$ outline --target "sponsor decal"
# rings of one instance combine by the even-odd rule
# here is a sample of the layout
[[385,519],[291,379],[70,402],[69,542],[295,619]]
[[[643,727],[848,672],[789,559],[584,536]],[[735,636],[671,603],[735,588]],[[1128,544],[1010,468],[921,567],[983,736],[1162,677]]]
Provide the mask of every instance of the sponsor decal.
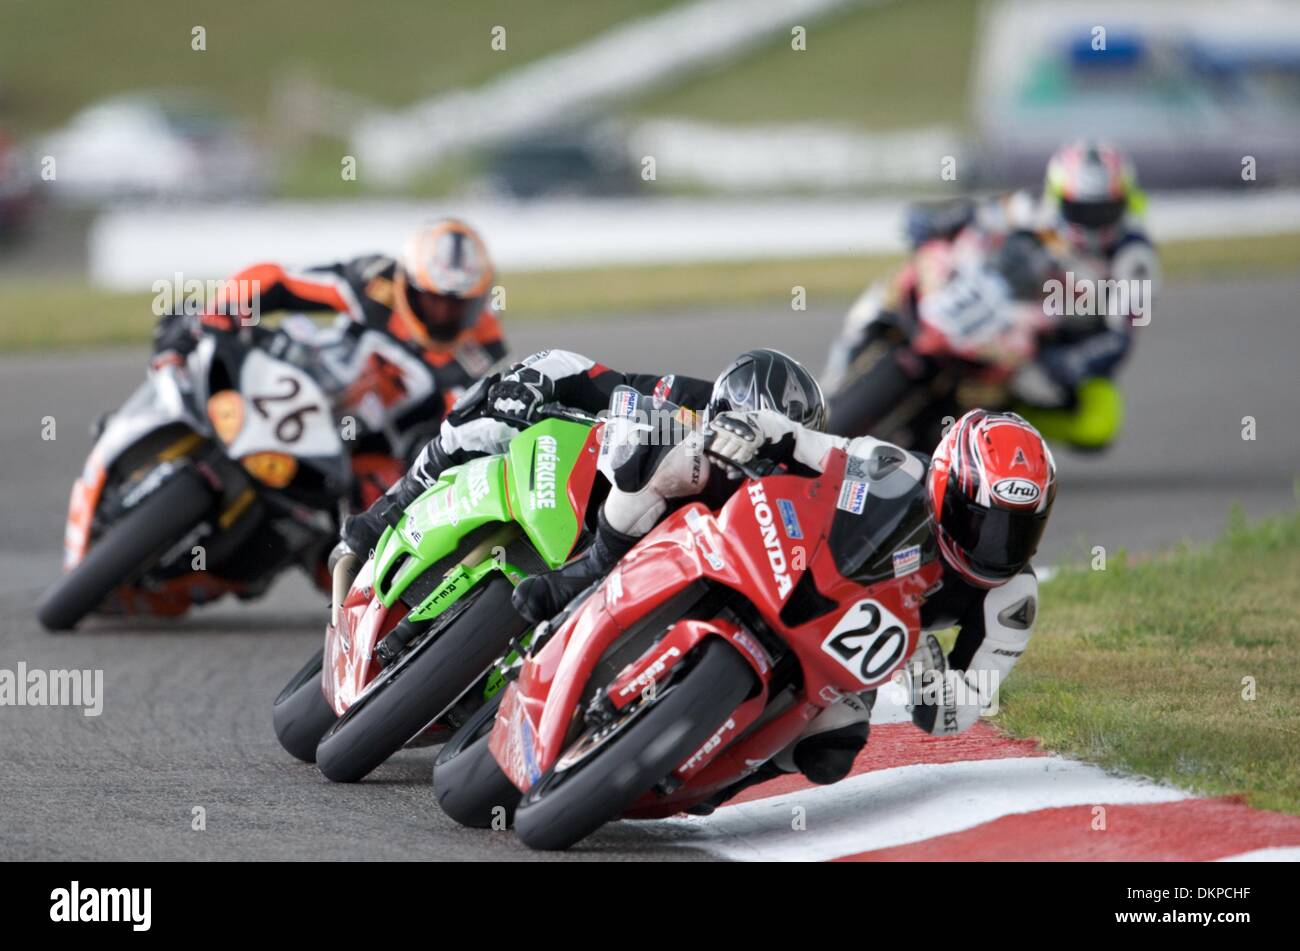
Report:
[[800,539],[804,537],[797,515],[796,508],[791,500],[779,498],[776,503],[785,533],[790,539]]
[[686,519],[688,527],[697,540],[697,544],[701,552],[712,569],[720,572],[724,567],[724,561],[715,547],[707,524],[697,511],[693,509],[687,512]]
[[636,412],[639,400],[639,395],[636,391],[628,389],[620,389],[615,391],[611,399],[610,415],[616,417],[633,417]]
[[469,464],[468,481],[468,499],[467,510],[474,508],[490,494],[490,488],[487,477],[487,471],[491,460],[486,459],[476,460]]
[[606,592],[606,605],[611,607],[622,599],[624,592],[621,574],[621,567],[616,567],[614,571],[608,575],[604,583],[604,587]]
[[681,656],[678,647],[671,646],[657,658],[644,670],[630,682],[619,690],[618,695],[621,698],[630,696],[639,692],[660,676],[666,668],[669,660]]
[[729,717],[716,733],[707,740],[704,745],[683,764],[678,770],[679,775],[684,775],[698,766],[704,759],[721,746],[725,734],[729,733],[737,728],[734,718]]
[[840,510],[847,511],[853,514],[860,514],[864,511],[869,485],[865,482],[846,478],[841,486],[836,506]]
[[854,455],[849,455],[846,464],[846,476],[851,479],[866,481],[869,477],[869,463],[867,459]]
[[535,784],[542,774],[536,758],[536,740],[532,723],[524,713],[521,706],[518,713],[520,748],[524,769],[530,784]]
[[558,459],[556,438],[548,435],[539,436],[534,447],[534,462],[532,478],[533,484],[533,504],[535,508],[552,509],[556,508],[556,484]]
[[422,540],[423,535],[416,527],[415,529],[408,518],[401,530],[400,534],[408,543],[413,548],[418,549]]
[[1005,502],[1013,504],[1030,504],[1037,501],[1041,492],[1037,484],[1029,480],[1020,478],[1006,478],[995,483],[992,487],[992,494],[997,498]]
[[654,409],[659,409],[667,401],[675,381],[675,375],[670,374],[660,378],[656,383],[653,389],[652,400],[652,405]]
[[747,490],[754,512],[755,518],[761,530],[763,544],[767,554],[772,575],[777,588],[778,599],[788,595],[793,586],[788,570],[784,549],[777,536],[774,516],[766,498],[765,491],[761,483],[750,483]]
[[766,652],[758,642],[744,630],[733,632],[732,639],[744,649],[754,660],[760,672],[766,674],[769,668],[769,660]]
[[921,547],[919,544],[895,551],[892,555],[894,576],[898,578],[909,574],[917,570],[921,563]]

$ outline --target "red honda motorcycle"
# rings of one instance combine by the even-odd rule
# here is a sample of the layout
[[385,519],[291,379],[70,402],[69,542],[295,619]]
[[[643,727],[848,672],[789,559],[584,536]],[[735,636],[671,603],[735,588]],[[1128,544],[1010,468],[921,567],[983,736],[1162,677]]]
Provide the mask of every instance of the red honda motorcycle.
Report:
[[814,477],[755,470],[717,513],[696,502],[674,512],[641,541],[602,582],[542,632],[508,688],[460,729],[444,747],[434,768],[435,794],[444,811],[465,825],[484,827],[511,820],[524,843],[536,849],[566,849],[614,818],[662,818],[702,802],[745,777],[796,739],[810,720],[844,693],[873,689],[886,683],[911,654],[920,635],[920,604],[942,574],[930,531],[924,489],[897,448],[883,447],[867,460],[833,449],[824,472]]

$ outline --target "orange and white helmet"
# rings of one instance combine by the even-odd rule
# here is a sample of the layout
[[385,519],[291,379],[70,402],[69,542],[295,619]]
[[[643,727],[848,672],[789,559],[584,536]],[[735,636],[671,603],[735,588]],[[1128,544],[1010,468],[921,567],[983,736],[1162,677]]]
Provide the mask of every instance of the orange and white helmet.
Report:
[[448,218],[418,230],[405,243],[399,262],[398,282],[412,315],[418,320],[433,339],[444,341],[452,340],[478,321],[492,284],[494,272],[485,244],[475,230],[460,220]]
[[1094,142],[1079,142],[1062,147],[1049,160],[1046,171],[1043,196],[1044,204],[1068,240],[1082,251],[1100,253],[1115,243],[1121,236],[1120,227],[1125,215],[1142,201],[1132,167],[1118,150],[1108,145]]
[[1038,430],[1015,413],[991,413],[975,408],[959,418],[937,446],[927,476],[929,503],[941,555],[948,565],[971,584],[985,588],[998,587],[1022,571],[1036,551],[1051,511],[1056,491],[1056,467],[1051,453]]

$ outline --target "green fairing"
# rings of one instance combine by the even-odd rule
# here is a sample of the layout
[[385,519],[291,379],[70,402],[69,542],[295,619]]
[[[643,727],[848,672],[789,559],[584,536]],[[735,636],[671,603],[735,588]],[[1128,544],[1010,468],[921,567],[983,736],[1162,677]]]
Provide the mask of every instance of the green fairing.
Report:
[[[376,546],[374,560],[375,592],[383,604],[390,608],[414,580],[443,558],[458,551],[469,533],[489,523],[517,523],[547,566],[556,567],[568,558],[579,533],[579,518],[568,498],[568,477],[584,452],[590,426],[552,417],[532,426],[513,439],[505,455],[487,456],[445,470],[435,484],[407,508],[397,527],[387,529]],[[490,553],[477,564],[452,568],[441,585],[408,615],[413,620],[428,620],[440,615],[494,571],[500,571],[516,584],[522,576],[518,569]],[[389,584],[383,584],[395,564],[405,558]]]

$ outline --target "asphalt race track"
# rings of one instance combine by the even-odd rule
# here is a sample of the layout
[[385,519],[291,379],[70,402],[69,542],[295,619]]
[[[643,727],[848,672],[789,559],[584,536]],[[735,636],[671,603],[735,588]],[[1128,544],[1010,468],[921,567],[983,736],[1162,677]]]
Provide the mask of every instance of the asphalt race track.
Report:
[[[0,715],[0,859],[485,859],[530,856],[510,834],[462,831],[437,811],[428,788],[432,750],[406,751],[361,785],[335,786],[281,752],[270,727],[270,703],[285,681],[319,644],[326,605],[300,578],[286,579],[261,603],[215,605],[180,623],[90,622],[78,634],[50,636],[31,617],[37,594],[58,570],[66,494],[88,448],[87,427],[94,415],[117,406],[143,375],[144,350],[0,357],[5,401],[0,427],[4,491],[0,539],[0,668],[103,668],[105,698],[102,716],[86,718],[78,708],[5,707]],[[1294,506],[1294,480],[1300,473],[1300,393],[1295,362],[1300,352],[1300,277],[1175,285],[1167,290],[1124,376],[1131,420],[1120,445],[1099,458],[1058,454],[1063,483],[1041,562],[1086,557],[1091,546],[1140,549],[1215,535],[1235,501],[1254,517]],[[783,311],[780,304],[752,310],[508,325],[516,356],[544,347],[568,347],[618,367],[709,375],[746,345],[775,345],[819,367],[841,310],[811,300],[808,314]],[[670,823],[654,828],[623,822],[606,828],[567,859],[699,858],[722,854]],[[1257,440],[1242,440],[1244,416],[1257,419]],[[57,439],[41,439],[43,417],[56,419]],[[206,810],[206,831],[191,830],[192,809]],[[874,798],[866,792],[853,809],[872,810]]]

